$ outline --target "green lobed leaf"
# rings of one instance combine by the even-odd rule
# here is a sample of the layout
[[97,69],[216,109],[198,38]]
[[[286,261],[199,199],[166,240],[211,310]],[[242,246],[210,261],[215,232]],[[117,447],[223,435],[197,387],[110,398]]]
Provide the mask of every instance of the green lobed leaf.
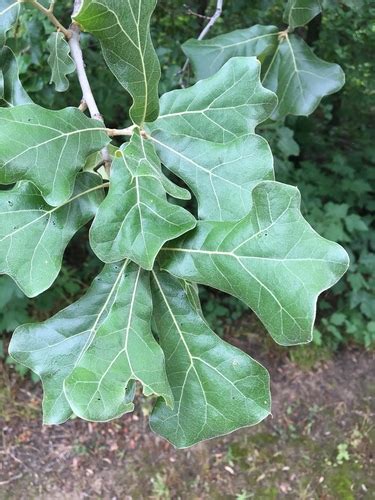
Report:
[[172,184],[162,173],[160,162],[151,143],[144,140],[139,134],[133,134],[131,141],[127,145],[123,145],[117,153],[111,168],[111,183],[108,195],[100,207],[96,216],[90,232],[90,240],[91,246],[98,257],[105,262],[115,262],[125,258],[129,258],[145,269],[152,269],[156,256],[165,242],[183,234],[194,227],[196,222],[193,216],[183,208],[168,202],[166,190],[174,196],[179,195],[186,198],[187,191]]
[[344,73],[339,65],[320,60],[302,39],[294,35],[290,35],[281,38],[278,47],[271,60],[264,75],[263,84],[276,93],[279,99],[278,105],[271,117],[276,120],[281,119],[288,114],[297,115],[309,115],[316,109],[322,98],[341,89],[345,81]]
[[169,408],[162,399],[158,399],[150,420],[151,428],[179,448],[185,448],[205,439],[227,434],[241,427],[256,424],[270,414],[269,376],[264,368],[246,354],[217,337],[196,309],[195,300],[192,304],[186,295],[183,284],[166,273],[153,272],[154,321],[161,346],[166,356],[166,367],[174,398],[174,408]]
[[251,200],[250,189],[260,180],[273,179],[273,159],[268,143],[262,138],[254,134],[255,126],[268,118],[276,104],[276,96],[261,86],[260,79],[260,63],[254,58],[231,58],[215,76],[199,82],[191,88],[170,92],[161,98],[161,115],[155,122],[149,125],[150,140],[155,144],[155,148],[164,165],[175,174],[179,176],[191,188],[198,200],[198,217],[214,220],[231,220],[243,217],[250,210]]
[[131,95],[134,101],[130,111],[130,115],[134,123],[141,125],[146,121],[151,121],[156,119],[159,109],[158,86],[161,72],[159,62],[151,40],[150,31],[150,21],[151,15],[156,5],[156,0],[83,0],[82,7],[74,18],[84,31],[88,31],[100,40],[104,57],[110,69],[120,83]]
[[32,101],[22,86],[19,77],[19,71],[17,62],[13,52],[9,47],[5,46],[0,50],[0,104],[11,107],[23,104],[30,104]]
[[257,56],[260,61],[263,61],[267,54],[272,53],[276,50],[278,39],[278,28],[274,26],[269,26],[255,25],[249,28],[237,30],[209,39],[202,40],[190,39],[182,45],[182,49],[191,62],[196,76],[200,80],[213,75],[218,72],[223,65],[233,57],[244,56]]
[[75,414],[85,419],[97,421],[104,421],[118,417],[134,408],[132,403],[124,400],[126,388],[133,379],[141,382],[145,396],[155,394],[162,397],[168,405],[172,405],[172,395],[166,374],[163,352],[153,336],[151,330],[152,302],[149,279],[149,273],[130,263],[125,269],[124,277],[119,285],[111,307],[106,318],[97,331],[89,346],[78,360],[72,372],[65,380],[64,384],[66,396]]
[[6,33],[16,22],[19,14],[21,2],[14,0],[0,0],[0,45],[4,45],[6,38]]
[[276,97],[260,84],[260,63],[254,58],[237,57],[228,61],[220,71],[212,77],[199,82],[191,88],[171,92],[161,98],[161,115],[155,122],[149,125],[150,139],[155,145],[156,150],[164,165],[183,180],[191,188],[198,200],[198,214],[201,219],[222,220],[231,220],[240,218],[247,214],[251,205],[251,189],[259,180],[273,179],[273,159],[268,143],[262,138],[254,134],[255,126],[268,118],[276,104]]
[[65,379],[72,371],[79,358],[90,344],[96,333],[108,314],[120,284],[124,278],[124,264],[106,265],[83,297],[55,315],[42,323],[23,325],[17,328],[13,335],[9,348],[10,355],[17,361],[37,373],[42,380],[44,392],[43,405],[43,421],[47,424],[57,424],[62,423],[72,416],[72,411],[63,391],[63,383]]
[[266,140],[254,134],[246,135],[223,144],[212,142],[156,130],[150,138],[155,144],[162,162],[175,174],[181,178],[192,190],[198,200],[198,214],[200,219],[219,220],[235,220],[241,218],[247,214],[251,206],[251,189],[261,180],[274,180],[272,152]]
[[[316,109],[322,98],[340,90],[345,80],[343,70],[336,64],[329,63],[318,58],[307,44],[298,36],[279,33],[276,27],[256,25],[246,30],[240,30],[225,34],[209,40],[199,41],[188,41],[184,46],[185,53],[191,60],[199,79],[213,74],[218,71],[228,59],[243,55],[245,50],[246,56],[257,56],[262,63],[263,85],[277,94],[279,103],[272,115],[273,120],[283,119],[287,114],[302,115],[309,115]],[[251,96],[250,92],[243,89],[242,99]],[[298,17],[294,8],[291,14],[293,20],[297,22]],[[301,19],[306,19],[306,15],[301,15]],[[312,8],[312,12],[316,12],[316,8]]]
[[260,84],[260,64],[256,58],[242,57],[237,57],[229,60],[218,73],[211,77],[198,82],[190,88],[168,92],[161,97],[160,104],[160,117],[152,123],[147,125],[146,130],[151,133],[159,129],[172,134],[186,135],[188,137],[203,139],[218,143],[224,143],[247,134],[254,133],[255,127],[269,117],[277,103],[276,96]]
[[288,0],[285,10],[284,15],[284,21],[288,24],[289,28],[294,29],[297,27],[303,26],[309,23],[316,16],[321,13],[322,9],[320,0]]
[[57,206],[68,200],[73,191],[75,178],[79,170],[84,166],[86,158],[89,154],[99,150],[109,143],[109,138],[100,122],[89,118],[76,108],[67,108],[56,111],[48,110],[34,104],[0,109],[0,184],[11,184],[20,180],[31,180],[38,188],[49,205]]
[[237,297],[254,310],[276,342],[282,345],[293,345],[311,341],[317,298],[320,293],[336,283],[348,268],[348,255],[342,247],[319,236],[303,218],[300,212],[300,194],[296,188],[273,182],[261,182],[252,191],[253,207],[249,214],[238,222],[200,222],[196,229],[166,246],[161,253],[161,264],[163,269],[178,277],[215,288]]
[[69,82],[66,75],[73,73],[75,70],[75,64],[73,60],[70,56],[70,47],[62,32],[53,32],[49,37],[47,41],[47,46],[49,50],[48,64],[51,66],[51,78],[50,83],[54,83],[56,91],[61,92],[65,92],[69,87]]
[[37,188],[31,182],[25,181],[18,182],[15,187],[6,191],[0,191],[0,273],[8,274],[17,284],[28,297],[33,297],[41,293],[50,287],[60,271],[63,254],[67,245],[75,233],[93,217],[103,197],[100,177],[89,173],[84,173],[77,176],[74,195],[70,200],[57,207],[47,205]]

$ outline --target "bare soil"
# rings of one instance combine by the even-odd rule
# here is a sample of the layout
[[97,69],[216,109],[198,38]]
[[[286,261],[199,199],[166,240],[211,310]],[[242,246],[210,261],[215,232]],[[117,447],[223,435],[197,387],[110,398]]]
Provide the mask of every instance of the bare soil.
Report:
[[111,423],[93,424],[76,419],[60,426],[42,427],[40,413],[41,393],[39,385],[18,378],[9,367],[0,367],[0,499],[70,499],[234,499],[308,499],[347,500],[375,498],[374,464],[375,440],[373,421],[375,407],[374,354],[351,347],[325,360],[319,359],[311,369],[308,347],[295,351],[291,358],[300,360],[298,364],[291,362],[286,349],[265,348],[264,336],[252,332],[251,323],[229,339],[262,362],[271,372],[274,415],[256,427],[240,430],[228,436],[203,443],[187,450],[179,451],[149,431],[147,419],[152,403],[139,397],[136,412]]

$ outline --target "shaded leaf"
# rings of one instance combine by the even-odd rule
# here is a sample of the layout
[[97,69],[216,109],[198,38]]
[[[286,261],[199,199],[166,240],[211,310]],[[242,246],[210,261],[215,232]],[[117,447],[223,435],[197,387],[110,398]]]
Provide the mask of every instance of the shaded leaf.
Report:
[[109,142],[109,138],[104,131],[103,126],[99,121],[90,119],[76,108],[67,108],[57,111],[48,110],[34,104],[0,109],[0,183],[10,184],[20,180],[30,180],[37,186],[49,205],[57,206],[69,199],[73,191],[75,178],[78,172],[83,166],[88,155],[103,148]]
[[27,296],[32,297],[38,295],[51,286],[60,271],[63,254],[67,245],[75,233],[93,217],[103,197],[101,186],[101,179],[96,175],[85,173],[77,176],[74,197],[58,207],[52,207],[47,205],[37,188],[29,181],[20,181],[12,190],[0,191],[0,273],[9,274]]
[[111,168],[111,183],[108,195],[100,207],[90,232],[90,240],[92,248],[98,257],[105,262],[114,262],[128,257],[145,269],[152,269],[156,256],[165,242],[178,236],[195,227],[196,222],[193,216],[183,208],[168,202],[166,190],[175,196],[181,195],[186,198],[187,191],[174,185],[162,174],[160,162],[151,143],[145,140],[139,135],[135,134],[127,145],[123,145],[118,152]]
[[134,123],[141,124],[146,121],[151,121],[156,119],[159,110],[158,85],[160,78],[160,65],[150,37],[150,18],[156,4],[156,0],[100,0],[83,0],[82,7],[74,19],[85,31],[89,31],[100,40],[104,57],[110,69],[120,83],[131,95],[134,102],[130,110],[130,115]]
[[300,149],[299,144],[295,141],[294,136],[294,131],[288,127],[282,126],[278,126],[276,131],[278,140],[277,142],[277,146],[280,151],[285,158],[292,156],[298,156],[300,153]]
[[42,381],[44,390],[43,407],[43,421],[47,424],[56,424],[64,422],[72,415],[72,411],[63,391],[63,381],[72,371],[79,358],[92,341],[100,326],[108,314],[119,286],[123,279],[124,264],[120,265],[106,265],[83,297],[43,323],[23,325],[17,328],[12,338],[9,349],[11,356],[18,362],[26,366],[38,374]]
[[329,63],[318,58],[307,44],[300,38],[294,35],[289,35],[280,39],[279,45],[264,75],[263,84],[276,93],[279,99],[278,105],[271,117],[276,120],[284,118],[287,114],[298,115],[309,115],[316,109],[323,97],[338,91],[344,85],[345,79],[343,71],[337,64]]
[[50,83],[54,82],[56,91],[63,92],[69,88],[69,82],[66,75],[73,73],[75,70],[75,64],[73,60],[70,56],[70,47],[62,32],[53,32],[49,37],[47,41],[47,46],[49,50],[50,54],[48,58],[48,62],[52,71]]
[[[197,284],[195,283],[183,280],[179,280],[179,282],[183,287],[186,295],[189,301],[195,308],[199,313],[202,317],[203,316],[203,312],[202,307],[200,301],[199,292],[199,288]],[[164,274],[166,273],[161,272]]]
[[[97,172],[101,176],[103,180],[109,180],[109,174],[105,168],[102,153],[101,151],[96,151],[98,152],[93,153],[87,157],[84,167],[83,166],[83,171],[93,172]],[[113,161],[115,156],[116,151],[120,148],[111,144],[107,145],[107,149],[110,155],[111,160]]]
[[179,176],[192,190],[198,201],[198,214],[200,219],[219,220],[233,220],[241,218],[247,214],[251,206],[251,190],[260,180],[273,180],[273,157],[267,141],[261,137],[254,134],[246,135],[223,144],[211,142],[200,139],[187,137],[183,135],[172,134],[161,131],[155,131],[151,138],[155,145],[162,162],[175,174]]
[[150,420],[151,428],[179,448],[188,447],[202,440],[226,434],[244,426],[254,425],[264,419],[270,412],[269,376],[266,370],[246,354],[217,337],[197,311],[195,304],[190,302],[181,283],[166,273],[153,273],[154,319],[160,343],[166,357],[166,367],[174,398],[174,408],[169,408],[162,399],[158,400]]
[[276,342],[283,345],[299,344],[311,341],[316,309],[316,301],[319,294],[337,282],[348,268],[348,256],[342,247],[319,236],[303,218],[300,212],[300,194],[296,188],[273,182],[264,182],[257,185],[252,192],[253,208],[247,216],[238,222],[200,222],[196,229],[167,246],[161,253],[161,264],[164,269],[181,278],[213,287],[237,297],[254,310]]
[[4,45],[6,38],[6,33],[16,22],[19,14],[20,8],[21,3],[16,0],[0,0],[0,45]]
[[277,36],[279,29],[274,26],[267,26],[255,25],[249,28],[237,30],[209,39],[202,40],[190,39],[182,45],[182,49],[191,62],[196,76],[198,80],[204,79],[217,73],[226,62],[233,57],[244,56],[256,56],[262,61],[268,53],[273,53],[277,46],[278,40]]
[[19,71],[17,62],[14,54],[9,47],[4,46],[0,51],[0,101],[1,105],[10,106],[10,107],[18,105],[31,103],[32,101],[22,86],[19,77]]
[[257,125],[268,118],[277,104],[276,96],[260,84],[260,64],[255,58],[243,57],[237,57],[229,60],[218,73],[211,77],[198,82],[190,88],[172,91],[163,95],[160,101],[160,116],[156,121],[148,125],[147,131],[153,132],[160,129],[171,134],[177,134],[219,143],[224,143],[246,134],[253,133]]
[[307,24],[322,11],[321,3],[320,0],[288,0],[287,5],[285,9],[284,16],[284,21],[288,24],[289,28],[294,29],[297,27],[306,25]]
[[133,404],[125,399],[126,388],[132,380],[138,380],[142,383],[145,396],[153,394],[160,395],[168,405],[172,405],[171,392],[165,371],[163,352],[153,337],[151,330],[152,302],[149,281],[149,274],[134,264],[130,264],[126,267],[124,277],[119,284],[111,307],[106,318],[95,334],[90,344],[75,365],[74,369],[64,382],[66,396],[75,414],[89,420],[104,421],[118,417],[125,413],[133,410]]

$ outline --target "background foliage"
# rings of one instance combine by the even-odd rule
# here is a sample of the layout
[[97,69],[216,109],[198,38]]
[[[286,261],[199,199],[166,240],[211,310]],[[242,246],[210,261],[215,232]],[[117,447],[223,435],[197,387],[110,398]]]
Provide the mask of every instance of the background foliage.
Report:
[[[266,136],[276,157],[276,176],[282,182],[299,186],[302,194],[304,215],[318,232],[329,239],[339,242],[349,251],[352,263],[348,274],[320,300],[314,341],[334,349],[345,343],[353,341],[370,347],[375,339],[375,278],[372,271],[375,267],[374,194],[375,179],[372,125],[374,87],[370,61],[375,50],[375,27],[368,21],[375,16],[375,8],[370,0],[323,0],[323,16],[316,17],[307,29],[298,29],[299,34],[318,51],[321,58],[339,63],[346,73],[346,85],[341,92],[325,99],[314,114],[308,118],[288,117],[284,124],[263,124],[261,133]],[[1,340],[20,323],[44,319],[75,298],[100,266],[87,245],[83,230],[75,238],[65,259],[63,270],[54,287],[31,302],[5,277],[0,277],[0,357],[6,354]],[[22,14],[8,41],[18,57],[22,83],[34,101],[42,105],[58,109],[67,104],[65,95],[56,93],[50,81],[47,40],[52,28],[42,15],[31,9]],[[179,45],[199,32],[205,20],[190,13],[212,14],[215,2],[207,0],[191,0],[186,7],[183,1],[160,0],[153,20],[152,33],[162,66],[161,93],[179,86],[179,69],[185,61]],[[97,44],[87,35],[82,36],[89,77],[94,92],[109,126],[113,123],[129,124],[126,112],[130,105],[116,80],[106,68]],[[281,25],[284,0],[226,1],[223,15],[211,32],[212,36],[260,23]],[[202,295],[206,316],[219,334],[246,309],[243,305],[231,298],[204,288]],[[71,6],[71,0],[57,1],[56,16],[68,25]],[[77,105],[81,97],[77,82],[73,75],[68,97],[69,105]]]

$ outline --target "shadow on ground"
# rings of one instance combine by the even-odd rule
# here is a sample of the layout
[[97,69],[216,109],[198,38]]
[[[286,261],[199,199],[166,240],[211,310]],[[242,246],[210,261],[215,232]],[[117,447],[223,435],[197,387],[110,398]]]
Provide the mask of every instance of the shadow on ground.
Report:
[[[147,417],[152,405],[140,398],[136,413],[107,424],[95,424],[74,420],[57,427],[42,427],[40,411],[40,388],[17,378],[9,369],[3,369],[0,378],[0,499],[7,499],[126,499],[258,499],[317,499],[350,500],[375,498],[375,483],[371,476],[375,438],[372,423],[375,408],[374,355],[366,351],[348,349],[307,369],[294,364],[283,349],[263,351],[261,336],[247,333],[232,337],[233,342],[261,361],[271,372],[273,400],[273,416],[254,428],[242,429],[224,438],[212,440],[187,450],[176,451],[167,443],[151,433],[148,428]],[[298,350],[291,359],[297,359]]]

